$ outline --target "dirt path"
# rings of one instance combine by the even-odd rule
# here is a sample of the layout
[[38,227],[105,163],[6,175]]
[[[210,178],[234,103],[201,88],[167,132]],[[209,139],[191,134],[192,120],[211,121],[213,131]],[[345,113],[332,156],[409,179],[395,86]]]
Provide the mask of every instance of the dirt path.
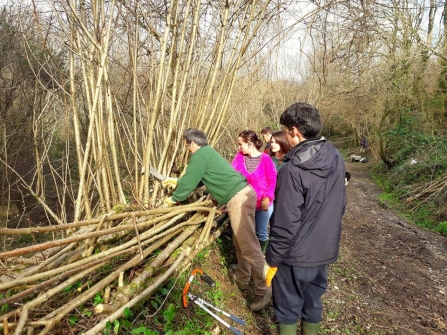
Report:
[[[323,327],[319,334],[384,335],[393,334],[406,335],[447,334],[447,238],[408,223],[378,201],[380,192],[370,177],[370,164],[346,162],[347,170],[353,175],[347,189],[348,203],[343,222],[342,240],[339,260],[329,268],[329,289],[323,297],[324,304]],[[225,308],[249,322],[243,330],[244,334],[277,335],[273,309],[271,305],[260,313],[251,313],[247,307],[251,297],[250,293],[242,295],[234,284],[229,282],[222,264],[222,256],[218,251],[207,265],[213,267],[210,271],[220,283],[220,288],[226,297]]]
[[348,204],[343,223],[341,254],[340,260],[331,267],[331,287],[325,298],[328,313],[325,313],[325,324],[329,334],[447,334],[447,238],[415,226],[398,217],[394,212],[379,203],[378,198],[380,193],[370,178],[369,164],[346,162],[347,169],[353,176],[347,188]]

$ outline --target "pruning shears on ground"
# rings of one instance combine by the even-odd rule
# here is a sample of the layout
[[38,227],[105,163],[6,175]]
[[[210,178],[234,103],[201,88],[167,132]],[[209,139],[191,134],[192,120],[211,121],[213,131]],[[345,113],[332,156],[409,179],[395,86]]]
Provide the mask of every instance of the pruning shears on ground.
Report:
[[[195,268],[192,273],[183,290],[182,295],[183,305],[186,309],[188,306],[188,297],[197,305],[217,320],[232,332],[237,335],[242,335],[243,333],[238,330],[212,311],[211,309],[219,313],[220,313],[241,325],[247,325],[244,321],[233,315],[227,312],[220,309],[201,298],[201,295],[206,292],[211,288],[215,286],[214,281],[199,268]],[[191,285],[197,273],[199,273],[202,280],[207,284],[208,284],[209,288],[195,295],[188,292]]]

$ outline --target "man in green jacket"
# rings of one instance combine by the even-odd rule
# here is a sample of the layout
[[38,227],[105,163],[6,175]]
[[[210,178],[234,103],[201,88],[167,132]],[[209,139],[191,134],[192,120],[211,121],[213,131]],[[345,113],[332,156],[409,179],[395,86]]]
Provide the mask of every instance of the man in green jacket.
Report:
[[251,311],[258,311],[264,308],[269,302],[271,298],[271,288],[266,286],[263,276],[264,259],[261,248],[255,233],[255,223],[256,193],[248,184],[245,178],[238,172],[216,151],[208,145],[205,133],[192,127],[184,132],[185,145],[192,154],[185,174],[180,179],[168,178],[163,182],[163,186],[173,186],[175,190],[171,197],[165,199],[165,203],[172,206],[186,199],[191,192],[201,183],[205,185],[208,191],[218,203],[226,204],[233,231],[233,242],[235,247],[238,264],[236,271],[236,281],[239,288],[246,289],[252,275],[254,281],[256,298],[250,306]]

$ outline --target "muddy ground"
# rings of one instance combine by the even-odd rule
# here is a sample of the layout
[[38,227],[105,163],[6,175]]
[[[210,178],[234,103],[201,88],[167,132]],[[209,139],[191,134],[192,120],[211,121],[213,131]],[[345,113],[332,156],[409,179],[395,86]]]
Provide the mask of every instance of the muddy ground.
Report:
[[[370,163],[356,163],[346,162],[347,169],[353,176],[347,188],[348,203],[343,222],[342,240],[339,261],[330,267],[329,275],[330,279],[328,292],[324,295],[324,314],[320,334],[364,334],[377,335],[386,334],[413,335],[447,334],[447,238],[425,230],[407,222],[378,201],[380,192],[370,177],[371,169]],[[274,313],[271,305],[260,313],[251,313],[246,306],[251,302],[252,292],[244,296],[228,279],[225,265],[233,260],[227,258],[216,248],[211,251],[210,256],[202,267],[216,279],[223,294],[224,308],[247,321],[249,325],[238,328],[246,334],[277,334]],[[188,317],[194,318],[195,310],[187,310]],[[218,326],[212,334],[221,333]],[[223,240],[231,238],[224,235]]]

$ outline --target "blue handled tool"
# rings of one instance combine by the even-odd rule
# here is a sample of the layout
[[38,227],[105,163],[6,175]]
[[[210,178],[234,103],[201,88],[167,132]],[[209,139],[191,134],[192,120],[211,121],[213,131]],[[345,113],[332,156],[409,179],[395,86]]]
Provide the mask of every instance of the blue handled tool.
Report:
[[192,300],[195,304],[201,308],[217,320],[223,325],[227,328],[233,333],[237,335],[243,335],[243,333],[238,330],[238,329],[234,327],[217,315],[211,311],[208,307],[209,307],[220,313],[221,313],[229,318],[234,321],[242,325],[246,325],[245,321],[244,321],[233,315],[218,308],[202,299],[195,296],[190,293],[188,293],[188,295]]
[[199,297],[197,297],[189,293],[188,295],[194,300],[192,301],[197,301],[201,303],[203,305],[210,307],[216,311],[226,316],[232,320],[242,325],[246,325],[246,322],[239,318],[211,304]]
[[201,279],[210,287],[214,287],[215,285],[214,281],[208,276],[199,268],[195,268],[192,273],[183,290],[182,295],[183,304],[186,309],[188,306],[188,302],[187,297],[189,297],[191,302],[193,302],[217,320],[232,332],[237,335],[242,335],[244,334],[234,327],[212,311],[211,312],[210,308],[219,313],[220,313],[243,326],[246,325],[245,321],[207,302],[203,299],[200,296],[208,290],[200,292],[198,295],[194,295],[188,292],[189,289],[197,273],[199,274]]

